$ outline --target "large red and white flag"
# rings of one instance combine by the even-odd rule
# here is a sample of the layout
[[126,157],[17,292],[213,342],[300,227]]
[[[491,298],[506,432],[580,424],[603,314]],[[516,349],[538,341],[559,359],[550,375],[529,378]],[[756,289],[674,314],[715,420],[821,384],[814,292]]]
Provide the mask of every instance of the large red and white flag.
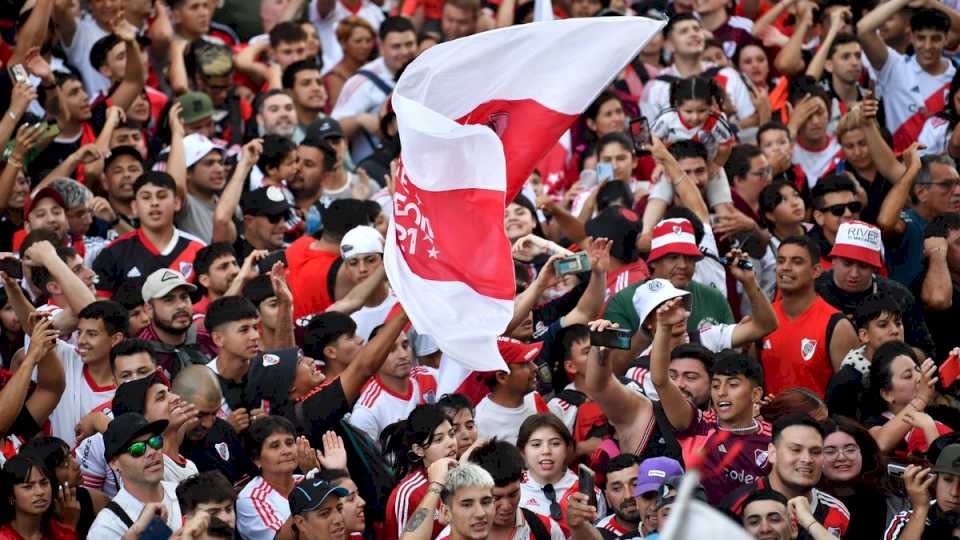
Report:
[[521,189],[536,162],[553,146],[575,119],[660,29],[664,23],[634,16],[553,21],[505,28],[451,41],[428,49],[406,68],[391,97],[403,145],[384,263],[391,285],[417,331],[433,338],[444,353],[468,369],[482,371],[506,369],[495,342],[512,317],[515,286],[510,246],[503,227],[504,208]]

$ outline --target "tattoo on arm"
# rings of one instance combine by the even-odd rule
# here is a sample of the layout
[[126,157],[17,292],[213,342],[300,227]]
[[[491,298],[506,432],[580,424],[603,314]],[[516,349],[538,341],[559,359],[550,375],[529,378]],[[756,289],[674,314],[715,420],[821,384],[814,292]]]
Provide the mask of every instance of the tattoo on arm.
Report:
[[407,522],[404,529],[404,532],[415,532],[425,520],[428,514],[427,509],[421,508],[415,511],[415,512]]

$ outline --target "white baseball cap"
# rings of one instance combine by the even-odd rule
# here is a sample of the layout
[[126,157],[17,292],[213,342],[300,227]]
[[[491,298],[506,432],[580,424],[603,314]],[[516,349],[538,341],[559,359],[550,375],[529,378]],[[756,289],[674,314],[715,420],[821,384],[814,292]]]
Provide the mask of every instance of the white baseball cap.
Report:
[[196,286],[188,282],[184,276],[180,272],[167,268],[163,268],[155,271],[149,275],[142,287],[141,291],[143,299],[145,302],[165,296],[171,291],[179,287],[186,287],[191,293],[197,290]]
[[185,155],[186,167],[191,167],[211,152],[214,151],[224,152],[223,148],[215,144],[205,135],[198,133],[194,133],[185,137],[183,141]]
[[381,234],[374,228],[370,226],[356,226],[345,234],[341,241],[340,247],[342,258],[348,259],[362,255],[374,253],[383,254],[384,250],[384,240]]
[[649,316],[661,305],[665,302],[674,298],[691,295],[689,291],[684,290],[674,287],[670,281],[666,279],[658,278],[649,280],[637,287],[634,293],[632,301],[635,308],[639,316],[641,328]]

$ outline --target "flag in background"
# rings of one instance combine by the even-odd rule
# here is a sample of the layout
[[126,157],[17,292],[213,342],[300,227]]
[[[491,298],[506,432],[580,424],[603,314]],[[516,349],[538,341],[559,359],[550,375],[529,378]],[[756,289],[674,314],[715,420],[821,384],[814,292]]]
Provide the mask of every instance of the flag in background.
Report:
[[556,142],[576,118],[662,27],[663,22],[637,17],[561,20],[499,29],[440,44],[425,51],[406,68],[391,97],[403,148],[384,262],[390,283],[418,332],[432,337],[445,354],[469,370],[488,371],[506,369],[495,342],[512,317],[515,287],[510,246],[503,229],[504,206],[519,192],[536,163]]

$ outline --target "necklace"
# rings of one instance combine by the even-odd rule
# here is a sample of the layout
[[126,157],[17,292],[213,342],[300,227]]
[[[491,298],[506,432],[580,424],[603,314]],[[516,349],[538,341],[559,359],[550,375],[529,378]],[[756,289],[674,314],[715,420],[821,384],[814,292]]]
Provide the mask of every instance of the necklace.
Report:
[[759,425],[755,417],[751,426],[738,428],[732,428],[720,427],[720,430],[729,432],[734,433],[740,433],[751,432],[755,430],[759,430]]

